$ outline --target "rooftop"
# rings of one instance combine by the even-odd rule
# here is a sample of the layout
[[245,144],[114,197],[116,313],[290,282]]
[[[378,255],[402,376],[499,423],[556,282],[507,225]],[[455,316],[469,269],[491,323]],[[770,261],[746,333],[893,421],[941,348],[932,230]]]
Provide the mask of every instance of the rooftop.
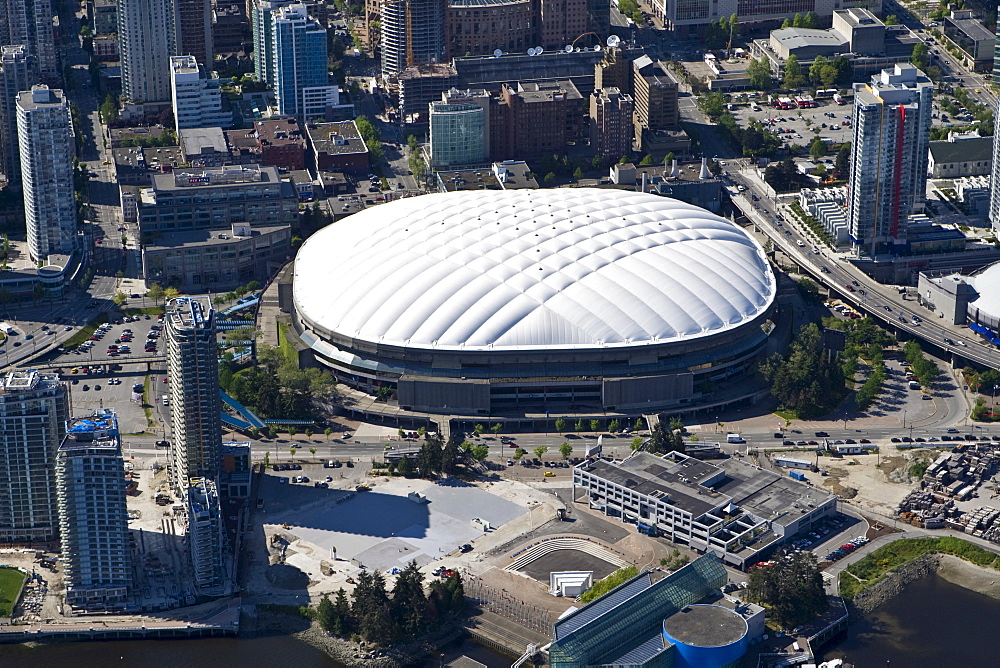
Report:
[[[171,326],[177,329],[199,329],[210,325],[213,319],[214,311],[209,300],[190,297],[178,297],[168,302],[166,306],[167,318]],[[194,479],[192,479],[192,488],[194,485]]]
[[456,170],[442,171],[438,173],[439,181],[439,186],[443,186],[444,192],[450,192],[466,190],[511,190],[538,187],[537,181],[530,176],[530,169],[523,161],[506,161],[502,163],[496,163],[490,168]]
[[182,129],[178,132],[180,144],[186,156],[201,155],[215,153],[228,153],[228,149],[223,131],[218,127],[210,128]]
[[933,141],[928,144],[929,150],[934,163],[947,163],[983,161],[990,162],[993,158],[993,137],[979,137],[971,139],[961,139],[957,141]]
[[834,11],[842,20],[853,26],[868,25],[882,25],[882,22],[876,16],[866,9],[858,7],[839,10]]
[[169,129],[161,125],[154,125],[147,127],[108,128],[108,130],[112,145],[114,147],[118,146],[120,141],[129,140],[156,139]]
[[89,450],[99,449],[108,449],[107,454],[117,454],[120,447],[120,441],[116,413],[110,409],[99,409],[89,416],[73,418],[67,421],[67,433],[60,447],[60,451],[65,452],[83,447]]
[[664,631],[673,639],[687,645],[702,647],[718,647],[731,644],[743,638],[748,631],[748,624],[742,616],[722,606],[697,604],[683,608],[663,621]]
[[308,124],[306,129],[316,152],[330,154],[344,154],[367,153],[367,149],[354,121],[345,121],[341,122],[331,123]]
[[296,145],[305,148],[305,136],[300,127],[297,120],[293,118],[280,118],[276,119],[255,121],[254,125],[257,140],[263,145]]
[[[174,249],[180,251],[187,248],[194,248],[206,246],[233,243],[233,241],[248,238],[234,233],[234,229],[238,230],[246,227],[246,223],[230,227],[207,230],[192,230],[164,233],[160,233],[153,242],[143,245],[146,251],[155,252],[167,249]],[[288,229],[288,225],[252,225],[250,237],[265,235]]]
[[841,35],[832,30],[825,30],[801,28],[784,28],[776,30],[771,30],[770,39],[779,43],[789,50],[799,49],[809,47],[845,47],[849,44]]
[[583,99],[575,85],[569,80],[543,82],[521,83],[517,85],[517,93],[526,103],[551,101],[558,96],[563,96],[566,100]]
[[261,183],[280,183],[277,167],[270,166],[245,165],[238,165],[214,168],[185,168],[181,170],[176,170],[170,174],[153,174],[152,179],[153,190],[160,191],[175,191],[179,189],[198,188],[208,188]]
[[644,452],[640,452],[619,463],[597,460],[588,469],[590,473],[615,484],[680,508],[695,517],[699,517],[713,509],[729,503],[730,499],[702,485],[701,482],[711,478],[718,473],[718,468],[712,464],[691,458],[677,462]]
[[975,41],[989,41],[995,39],[994,33],[989,30],[977,19],[972,18],[966,19],[956,19],[946,18],[946,22],[953,25],[966,36]]

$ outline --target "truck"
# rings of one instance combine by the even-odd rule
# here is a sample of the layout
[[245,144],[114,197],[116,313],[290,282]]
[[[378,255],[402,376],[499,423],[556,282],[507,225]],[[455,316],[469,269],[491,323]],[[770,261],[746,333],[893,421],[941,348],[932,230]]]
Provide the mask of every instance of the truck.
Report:
[[806,482],[807,480],[806,476],[800,471],[793,470],[789,472],[789,476],[794,479],[801,482]]
[[843,97],[839,93],[835,93],[833,96],[834,100],[837,105],[841,105],[845,104],[845,101]]
[[727,436],[727,443],[746,443],[745,439],[738,433],[728,433]]

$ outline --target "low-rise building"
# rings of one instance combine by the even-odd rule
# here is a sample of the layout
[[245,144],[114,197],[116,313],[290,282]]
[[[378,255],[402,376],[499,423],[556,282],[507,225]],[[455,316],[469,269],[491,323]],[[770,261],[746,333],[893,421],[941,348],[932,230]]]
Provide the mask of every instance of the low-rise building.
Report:
[[799,203],[803,210],[814,217],[828,234],[839,244],[845,244],[849,242],[849,227],[846,212],[847,187],[837,187],[835,188],[804,189],[799,192]]
[[933,141],[928,143],[929,154],[928,171],[931,178],[954,178],[987,175],[991,173],[993,154],[993,137],[979,137],[978,131],[966,133],[950,132],[947,139],[943,141]]
[[711,552],[729,564],[742,568],[754,563],[796,534],[806,531],[836,512],[836,496],[737,459],[730,459],[709,463],[675,452],[662,457],[643,452],[638,452],[621,462],[598,460],[585,462],[573,469],[573,498],[588,502],[591,508],[627,522],[637,523],[654,533],[701,552]]
[[314,162],[318,170],[331,171],[339,171],[356,175],[369,174],[369,152],[353,120],[333,123],[310,123],[305,127],[313,152]]
[[185,162],[194,167],[219,167],[229,163],[229,150],[223,130],[219,127],[206,127],[198,128],[181,129],[178,133],[179,142]]
[[186,292],[223,291],[254,281],[265,283],[291,258],[291,227],[287,224],[274,225],[239,223],[226,228],[205,229],[169,232],[153,235],[142,247],[142,260],[143,276],[146,281],[172,285]]
[[152,173],[168,173],[186,162],[179,146],[170,147],[143,148],[137,147],[112,149],[112,153],[117,181],[120,186],[142,186],[151,184]]
[[162,125],[154,125],[145,127],[107,128],[107,134],[111,149],[126,147],[146,146],[155,144],[159,145],[169,141],[175,131]]
[[281,225],[297,227],[298,217],[298,199],[292,184],[281,179],[276,167],[245,166],[176,170],[168,174],[153,174],[151,187],[140,190],[139,211],[140,226],[143,236],[193,230],[226,229],[235,223],[251,222],[256,225]]
[[963,326],[966,322],[969,304],[977,299],[979,294],[964,274],[948,271],[919,272],[917,286],[918,302],[923,306],[942,315],[947,323]]
[[951,15],[943,18],[943,27],[945,36],[958,48],[963,57],[963,64],[977,72],[991,72],[993,68],[994,51],[996,39],[994,33],[987,29],[982,22],[975,18],[973,10],[969,9],[952,10]]
[[451,192],[463,190],[497,190],[530,189],[538,188],[538,183],[531,175],[531,169],[522,161],[510,161],[495,163],[489,168],[442,171],[436,173],[439,192]]
[[262,120],[254,122],[254,132],[257,148],[254,153],[258,158],[257,164],[275,166],[285,170],[305,170],[306,140],[306,135],[296,118],[275,118],[277,119]]

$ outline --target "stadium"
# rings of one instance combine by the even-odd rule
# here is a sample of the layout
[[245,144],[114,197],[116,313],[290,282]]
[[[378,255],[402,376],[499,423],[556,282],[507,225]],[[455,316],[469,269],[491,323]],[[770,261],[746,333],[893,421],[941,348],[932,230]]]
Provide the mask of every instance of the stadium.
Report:
[[640,415],[680,406],[693,407],[722,385],[746,372],[767,343],[777,284],[762,247],[739,226],[700,208],[660,196],[615,190],[565,189],[454,192],[402,199],[356,213],[317,232],[304,243],[295,259],[292,282],[293,321],[299,338],[319,364],[330,367],[342,383],[388,400],[397,410],[459,416],[509,416],[614,413]]

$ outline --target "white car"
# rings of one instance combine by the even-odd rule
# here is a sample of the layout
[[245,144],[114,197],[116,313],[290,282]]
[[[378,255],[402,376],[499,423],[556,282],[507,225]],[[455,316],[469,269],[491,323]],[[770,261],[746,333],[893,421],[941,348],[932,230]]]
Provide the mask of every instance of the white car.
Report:
[[805,245],[805,244],[802,240],[798,240],[796,243],[796,245],[800,247],[804,247]]

